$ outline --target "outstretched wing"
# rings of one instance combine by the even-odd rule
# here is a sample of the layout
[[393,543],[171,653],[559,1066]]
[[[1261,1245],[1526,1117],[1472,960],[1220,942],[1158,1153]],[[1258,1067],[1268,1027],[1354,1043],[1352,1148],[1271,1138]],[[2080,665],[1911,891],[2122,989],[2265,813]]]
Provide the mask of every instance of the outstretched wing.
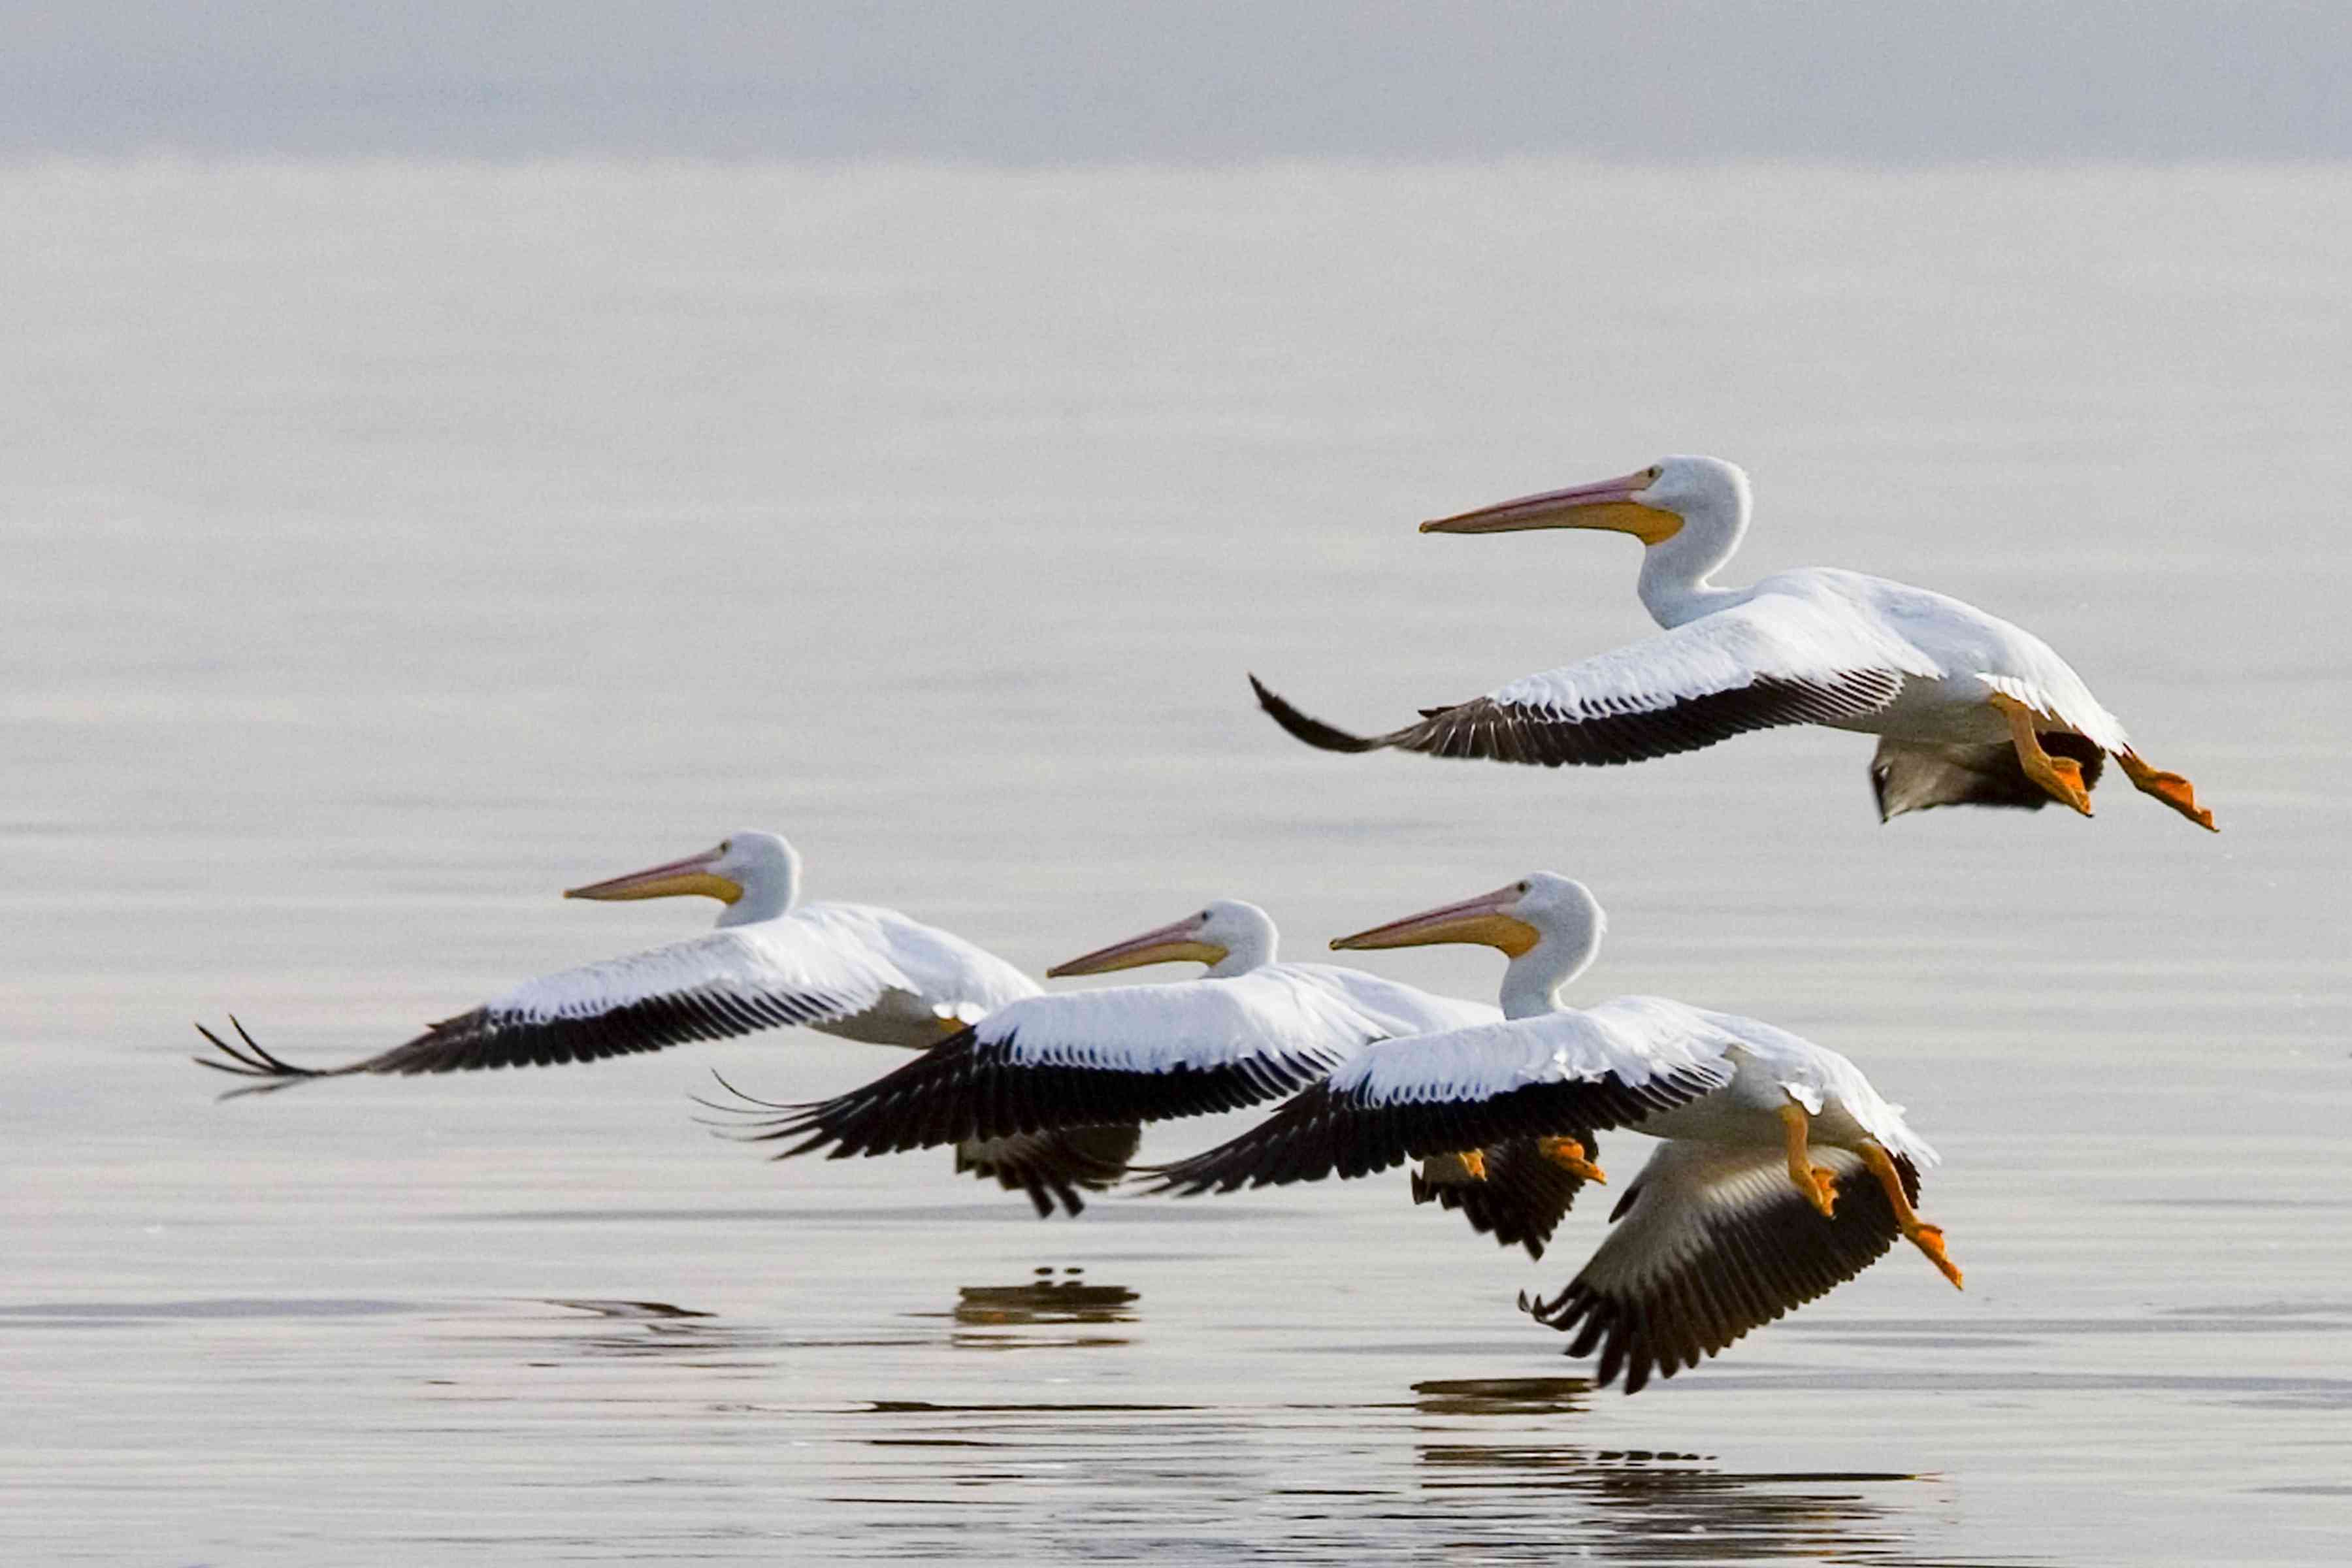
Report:
[[[1517,1139],[1481,1149],[1475,1169],[1459,1156],[1436,1156],[1412,1173],[1411,1190],[1414,1204],[1435,1202],[1446,1210],[1461,1213],[1475,1233],[1492,1235],[1501,1247],[1524,1246],[1530,1258],[1540,1260],[1549,1239],[1587,1181],[1542,1152],[1540,1139]],[[1574,1135],[1588,1159],[1596,1158],[1597,1139],[1588,1129]]]
[[1549,766],[1625,763],[1701,748],[1748,731],[1790,724],[1841,722],[1864,717],[1895,700],[1906,675],[1934,675],[1938,668],[1916,649],[1845,605],[1787,594],[1762,595],[1619,649],[1519,679],[1466,702],[1424,710],[1421,721],[1383,734],[1360,737],[1304,714],[1251,677],[1260,705],[1293,737],[1322,749],[1353,752],[1391,748],[1445,757],[1469,757]]
[[196,1058],[205,1067],[260,1080],[241,1092],[265,1092],[323,1078],[362,1074],[407,1075],[587,1061],[656,1050],[688,1041],[731,1037],[782,1026],[817,1024],[860,1015],[908,983],[886,958],[828,940],[818,931],[789,919],[708,935],[533,980],[481,1007],[432,1026],[415,1038],[375,1056],[327,1069],[294,1066],[260,1047],[236,1024],[241,1047],[197,1026],[224,1058]]
[[[1858,1274],[1887,1251],[1900,1233],[1893,1207],[1858,1155],[1816,1144],[1811,1158],[1835,1175],[1834,1218],[1822,1217],[1791,1184],[1780,1150],[1672,1142],[1661,1144],[1611,1216],[1616,1227],[1567,1288],[1551,1300],[1519,1299],[1522,1309],[1551,1327],[1574,1334],[1568,1354],[1601,1353],[1595,1382],[1604,1386],[1622,1374],[1627,1394],[1640,1391],[1654,1372],[1669,1377]],[[1895,1157],[1908,1198],[1916,1199],[1919,1177],[1909,1159]]]
[[1727,1082],[1732,1072],[1724,1054],[1738,1040],[1688,1007],[1648,998],[1620,998],[1596,1007],[1383,1042],[1297,1097],[1265,1122],[1216,1148],[1169,1166],[1144,1168],[1159,1180],[1154,1191],[1190,1194],[1374,1173],[1411,1159],[1455,1154],[1524,1137],[1580,1136],[1591,1130],[1625,1126],[1706,1094]]
[[882,1154],[954,1142],[1090,1126],[1156,1121],[1237,1109],[1294,1091],[1388,1031],[1342,993],[1305,972],[1275,965],[1236,977],[1053,994],[1015,1002],[862,1089],[759,1124],[756,1140],[799,1140],[781,1158],[829,1147],[831,1158]]
[[1052,1133],[968,1141],[956,1146],[956,1170],[995,1181],[1006,1191],[1024,1191],[1043,1219],[1052,1216],[1057,1204],[1073,1217],[1086,1208],[1079,1190],[1098,1193],[1109,1190],[1123,1177],[1140,1142],[1140,1126],[1130,1124],[1076,1128]]

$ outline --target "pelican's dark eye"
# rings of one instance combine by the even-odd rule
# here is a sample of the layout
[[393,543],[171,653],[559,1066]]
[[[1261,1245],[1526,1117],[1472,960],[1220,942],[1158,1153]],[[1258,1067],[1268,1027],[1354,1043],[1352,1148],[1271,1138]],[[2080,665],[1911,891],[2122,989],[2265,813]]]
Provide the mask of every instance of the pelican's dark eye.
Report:
[[1531,890],[1531,882],[1522,880],[1517,886],[1517,894],[1526,895]]
[[723,840],[719,847],[721,854],[729,853],[731,849],[731,839],[728,840]]
[[1654,466],[1646,470],[1646,478],[1650,482],[1654,483],[1663,477],[1663,468],[1658,466]]
[[1212,911],[1204,909],[1196,918],[1203,921],[1207,921],[1213,918]]

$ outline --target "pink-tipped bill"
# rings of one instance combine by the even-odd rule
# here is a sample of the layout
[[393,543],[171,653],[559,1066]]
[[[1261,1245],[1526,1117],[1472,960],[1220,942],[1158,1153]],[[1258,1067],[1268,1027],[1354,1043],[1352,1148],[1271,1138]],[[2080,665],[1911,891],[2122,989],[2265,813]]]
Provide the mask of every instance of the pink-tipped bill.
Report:
[[1536,929],[1509,912],[1524,892],[1517,883],[1475,898],[1438,908],[1331,941],[1333,950],[1360,950],[1460,942],[1494,946],[1514,956],[1534,945],[1539,935]]
[[740,883],[715,871],[725,852],[723,846],[659,866],[565,890],[563,898],[602,900],[622,900],[691,895],[712,897],[730,904],[740,899],[744,890]]
[[1196,914],[1055,965],[1045,973],[1051,978],[1098,973],[1167,962],[1193,961],[1213,964],[1227,957],[1227,948],[1201,939],[1202,918]]
[[1649,543],[1656,543],[1679,530],[1682,521],[1676,514],[1642,503],[1634,499],[1656,480],[1656,473],[1647,469],[1615,479],[1523,497],[1448,517],[1422,522],[1422,532],[1485,533],[1550,527],[1598,528],[1631,533]]

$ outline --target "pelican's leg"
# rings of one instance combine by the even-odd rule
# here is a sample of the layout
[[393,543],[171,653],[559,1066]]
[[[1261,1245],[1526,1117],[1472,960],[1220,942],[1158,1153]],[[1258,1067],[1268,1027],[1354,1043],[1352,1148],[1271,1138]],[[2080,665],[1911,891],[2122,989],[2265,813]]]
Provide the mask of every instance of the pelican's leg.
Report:
[[1422,1162],[1422,1176],[1426,1181],[1443,1185],[1457,1185],[1487,1180],[1487,1174],[1482,1149],[1470,1150],[1429,1156]]
[[1998,691],[1988,698],[1989,704],[2007,719],[2019,763],[2028,777],[2053,798],[2089,817],[2092,814],[2089,794],[2084,783],[2080,765],[2071,758],[2051,756],[2041,745],[2035,725],[2036,712],[2032,707]]
[[2180,774],[2152,768],[2128,748],[2115,756],[2135,788],[2153,796],[2179,814],[2210,831],[2219,832],[2210,812],[2198,805],[2191,783]]
[[1793,1184],[1824,1217],[1832,1217],[1835,1201],[1834,1173],[1811,1163],[1808,1144],[1810,1118],[1803,1107],[1790,1101],[1780,1106],[1778,1112],[1784,1124],[1789,1174]]
[[1607,1179],[1601,1167],[1590,1161],[1584,1144],[1576,1139],[1562,1137],[1546,1137],[1538,1140],[1538,1150],[1545,1158],[1585,1181],[1606,1185]]
[[1942,1228],[1923,1222],[1913,1209],[1892,1156],[1877,1142],[1865,1141],[1859,1149],[1864,1161],[1884,1189],[1894,1210],[1900,1230],[1957,1289],[1962,1287],[1962,1272],[1946,1256]]

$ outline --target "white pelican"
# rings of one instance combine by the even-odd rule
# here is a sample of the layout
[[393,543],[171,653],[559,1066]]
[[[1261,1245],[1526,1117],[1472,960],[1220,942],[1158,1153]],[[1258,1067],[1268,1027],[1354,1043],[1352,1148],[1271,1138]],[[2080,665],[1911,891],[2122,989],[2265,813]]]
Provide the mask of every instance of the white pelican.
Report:
[[1591,1129],[1619,1127],[1664,1139],[1612,1213],[1612,1234],[1559,1296],[1520,1305],[1553,1328],[1579,1331],[1570,1354],[1601,1351],[1597,1381],[1639,1391],[1654,1370],[1668,1377],[1856,1274],[1906,1237],[1957,1287],[1940,1229],[1917,1218],[1918,1172],[1937,1157],[1847,1058],[1759,1021],[1654,997],[1619,997],[1581,1011],[1562,1006],[1557,993],[1591,962],[1604,926],[1599,904],[1580,882],[1541,872],[1496,891],[1333,942],[1341,950],[1465,942],[1496,947],[1510,957],[1502,987],[1507,1022],[1376,1044],[1293,1100],[1265,1123],[1218,1148],[1155,1172],[1162,1191],[1197,1192],[1374,1173],[1404,1160],[1512,1138],[1575,1138],[1591,1154]]
[[[195,1058],[208,1068],[262,1080],[235,1093],[268,1092],[326,1078],[362,1074],[408,1075],[594,1060],[794,1024],[861,1042],[919,1048],[930,1047],[1010,1002],[1039,994],[1041,987],[1016,968],[963,939],[884,908],[837,902],[797,903],[801,858],[781,836],[744,830],[698,855],[565,891],[566,899],[627,900],[687,895],[714,898],[725,905],[713,932],[539,978],[382,1053],[332,1068],[299,1068],[262,1049],[233,1018],[243,1049],[198,1025],[200,1032],[228,1059]],[[962,1142],[957,1166],[1027,1194],[1044,1215],[1057,1197],[1075,1214],[1084,1207],[1076,1188],[1102,1191],[1118,1179],[1139,1136],[1138,1128],[1108,1126],[1064,1138]]]
[[[1265,910],[1241,900],[1218,900],[1192,915],[1047,970],[1049,978],[1099,973],[1170,962],[1202,962],[1208,973],[1197,980],[1037,996],[1008,1005],[946,1044],[860,1089],[815,1105],[779,1106],[738,1094],[746,1108],[788,1110],[752,1137],[759,1141],[800,1139],[779,1158],[827,1149],[832,1159],[899,1152],[966,1138],[1045,1133],[1107,1121],[1151,1121],[1235,1109],[1293,1092],[1376,1040],[1499,1020],[1496,1007],[1439,996],[1360,971],[1322,964],[1276,963],[1277,930]],[[1559,1165],[1472,1145],[1443,1151],[1414,1181],[1415,1202],[1439,1197],[1503,1245],[1525,1244],[1537,1257],[1564,1207]],[[1487,1152],[1498,1167],[1467,1191]]]
[[1730,559],[1749,521],[1749,485],[1741,468],[1712,457],[1670,457],[1633,475],[1524,498],[1422,524],[1423,532],[1486,533],[1552,527],[1611,530],[1633,534],[1645,547],[1638,594],[1664,634],[1509,684],[1466,702],[1423,710],[1421,721],[1381,735],[1355,736],[1302,713],[1251,677],[1261,705],[1294,737],[1322,749],[1359,752],[1381,748],[1547,765],[1623,763],[1704,747],[1748,730],[1810,722],[1880,736],[1870,775],[1882,819],[1933,806],[1964,804],[2037,808],[2053,798],[2087,816],[2105,756],[2113,755],[2134,785],[2207,829],[2215,826],[2184,777],[2148,766],[2132,749],[2124,729],[2063,660],[2033,635],[1955,599],[1874,577],[1831,568],[1779,572],[1746,588],[1718,588],[1707,580]]

